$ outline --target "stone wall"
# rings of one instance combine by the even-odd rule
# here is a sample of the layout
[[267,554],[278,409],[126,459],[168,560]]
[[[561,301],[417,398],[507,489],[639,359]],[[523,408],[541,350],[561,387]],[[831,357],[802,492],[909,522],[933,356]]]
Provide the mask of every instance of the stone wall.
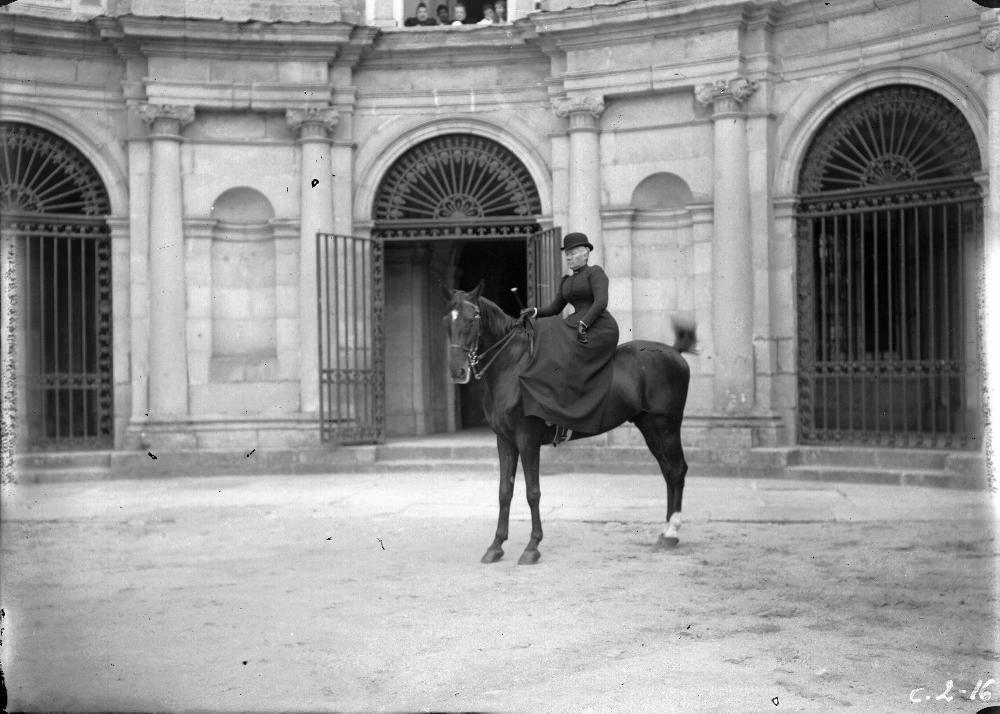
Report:
[[[395,160],[420,141],[447,132],[474,133],[504,144],[523,161],[541,193],[543,224],[590,231],[612,280],[612,306],[627,336],[672,340],[670,318],[675,312],[698,320],[702,353],[689,357],[693,373],[689,412],[708,425],[723,417],[736,442],[794,442],[796,399],[795,197],[799,167],[810,139],[835,107],[869,88],[900,82],[931,88],[960,107],[990,163],[989,88],[998,71],[995,48],[982,40],[998,23],[997,12],[932,0],[748,3],[727,0],[605,3],[545,0],[542,11],[508,26],[414,31],[355,26],[366,9],[355,4],[117,0],[89,23],[43,19],[62,7],[65,19],[84,17],[84,3],[39,2],[0,11],[6,49],[0,69],[0,118],[38,123],[72,141],[95,164],[112,196],[117,444],[125,444],[127,428],[145,433],[156,408],[155,291],[164,217],[183,240],[179,298],[187,424],[215,418],[308,419],[316,412],[315,286],[310,238],[317,231],[368,232],[378,183]],[[455,404],[438,394],[444,387],[426,363],[393,388],[414,395],[393,417],[399,430],[432,431],[447,423]],[[227,243],[226,221],[213,214],[219,197],[241,187],[259,193],[272,214],[253,223],[253,249],[244,255]],[[167,213],[154,185],[162,176],[154,146],[176,146],[180,214]],[[393,264],[392,279],[411,297],[429,306],[430,262]],[[424,328],[414,314],[389,318],[413,330],[409,340]],[[242,341],[251,346],[241,352],[219,346]]]

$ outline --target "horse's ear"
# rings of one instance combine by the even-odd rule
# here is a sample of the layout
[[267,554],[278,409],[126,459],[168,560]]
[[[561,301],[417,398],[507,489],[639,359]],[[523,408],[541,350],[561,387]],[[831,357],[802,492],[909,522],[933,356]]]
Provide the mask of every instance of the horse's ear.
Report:
[[477,301],[480,297],[483,290],[485,286],[485,280],[480,280],[475,289],[469,293],[469,297],[473,302]]

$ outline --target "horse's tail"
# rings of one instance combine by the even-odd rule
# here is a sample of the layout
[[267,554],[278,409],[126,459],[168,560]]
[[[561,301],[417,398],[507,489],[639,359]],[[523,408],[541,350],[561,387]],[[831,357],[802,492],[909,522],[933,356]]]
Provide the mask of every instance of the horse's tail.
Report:
[[698,350],[695,347],[697,343],[696,326],[696,322],[692,319],[684,317],[685,318],[674,316],[672,320],[675,337],[674,349],[681,353],[687,352],[693,354],[698,354]]

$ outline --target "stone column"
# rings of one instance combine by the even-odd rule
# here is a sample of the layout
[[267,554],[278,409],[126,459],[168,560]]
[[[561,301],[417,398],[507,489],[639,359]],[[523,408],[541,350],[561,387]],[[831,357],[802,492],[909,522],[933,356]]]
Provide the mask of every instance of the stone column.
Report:
[[569,119],[570,154],[569,159],[569,209],[568,222],[564,234],[577,231],[585,233],[596,248],[592,262],[599,263],[604,249],[602,244],[600,178],[599,133],[598,119],[605,109],[603,100],[590,97],[562,97],[552,102],[557,117]]
[[316,262],[316,233],[333,231],[333,184],[330,134],[338,122],[338,111],[329,107],[310,107],[301,109],[291,109],[286,112],[286,119],[290,128],[299,133],[300,159],[299,330],[300,356],[300,410],[304,413],[316,413],[318,409],[318,340]]
[[150,157],[149,250],[149,416],[152,421],[166,421],[186,417],[188,413],[188,371],[186,341],[186,317],[182,177],[180,154],[181,130],[194,119],[194,107],[145,104],[138,108],[139,117],[149,126]]
[[713,394],[714,408],[721,413],[737,415],[750,413],[755,404],[755,375],[753,333],[753,311],[754,297],[751,229],[749,203],[750,190],[748,167],[745,102],[756,88],[756,84],[742,77],[697,87],[696,97],[699,102],[712,107],[714,128],[714,229],[712,273],[713,283],[713,317],[715,374]]

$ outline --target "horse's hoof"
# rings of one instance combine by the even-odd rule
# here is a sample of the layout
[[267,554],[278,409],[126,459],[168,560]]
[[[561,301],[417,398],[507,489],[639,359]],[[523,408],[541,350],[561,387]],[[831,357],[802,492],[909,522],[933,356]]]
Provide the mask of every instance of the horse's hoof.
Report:
[[499,548],[495,549],[488,549],[481,559],[481,563],[486,564],[495,563],[503,557],[504,553],[502,549]]
[[520,565],[529,565],[536,564],[540,558],[540,552],[537,550],[525,550],[520,557],[518,563]]
[[676,537],[668,537],[661,533],[655,545],[655,550],[670,550],[676,548],[680,540]]

